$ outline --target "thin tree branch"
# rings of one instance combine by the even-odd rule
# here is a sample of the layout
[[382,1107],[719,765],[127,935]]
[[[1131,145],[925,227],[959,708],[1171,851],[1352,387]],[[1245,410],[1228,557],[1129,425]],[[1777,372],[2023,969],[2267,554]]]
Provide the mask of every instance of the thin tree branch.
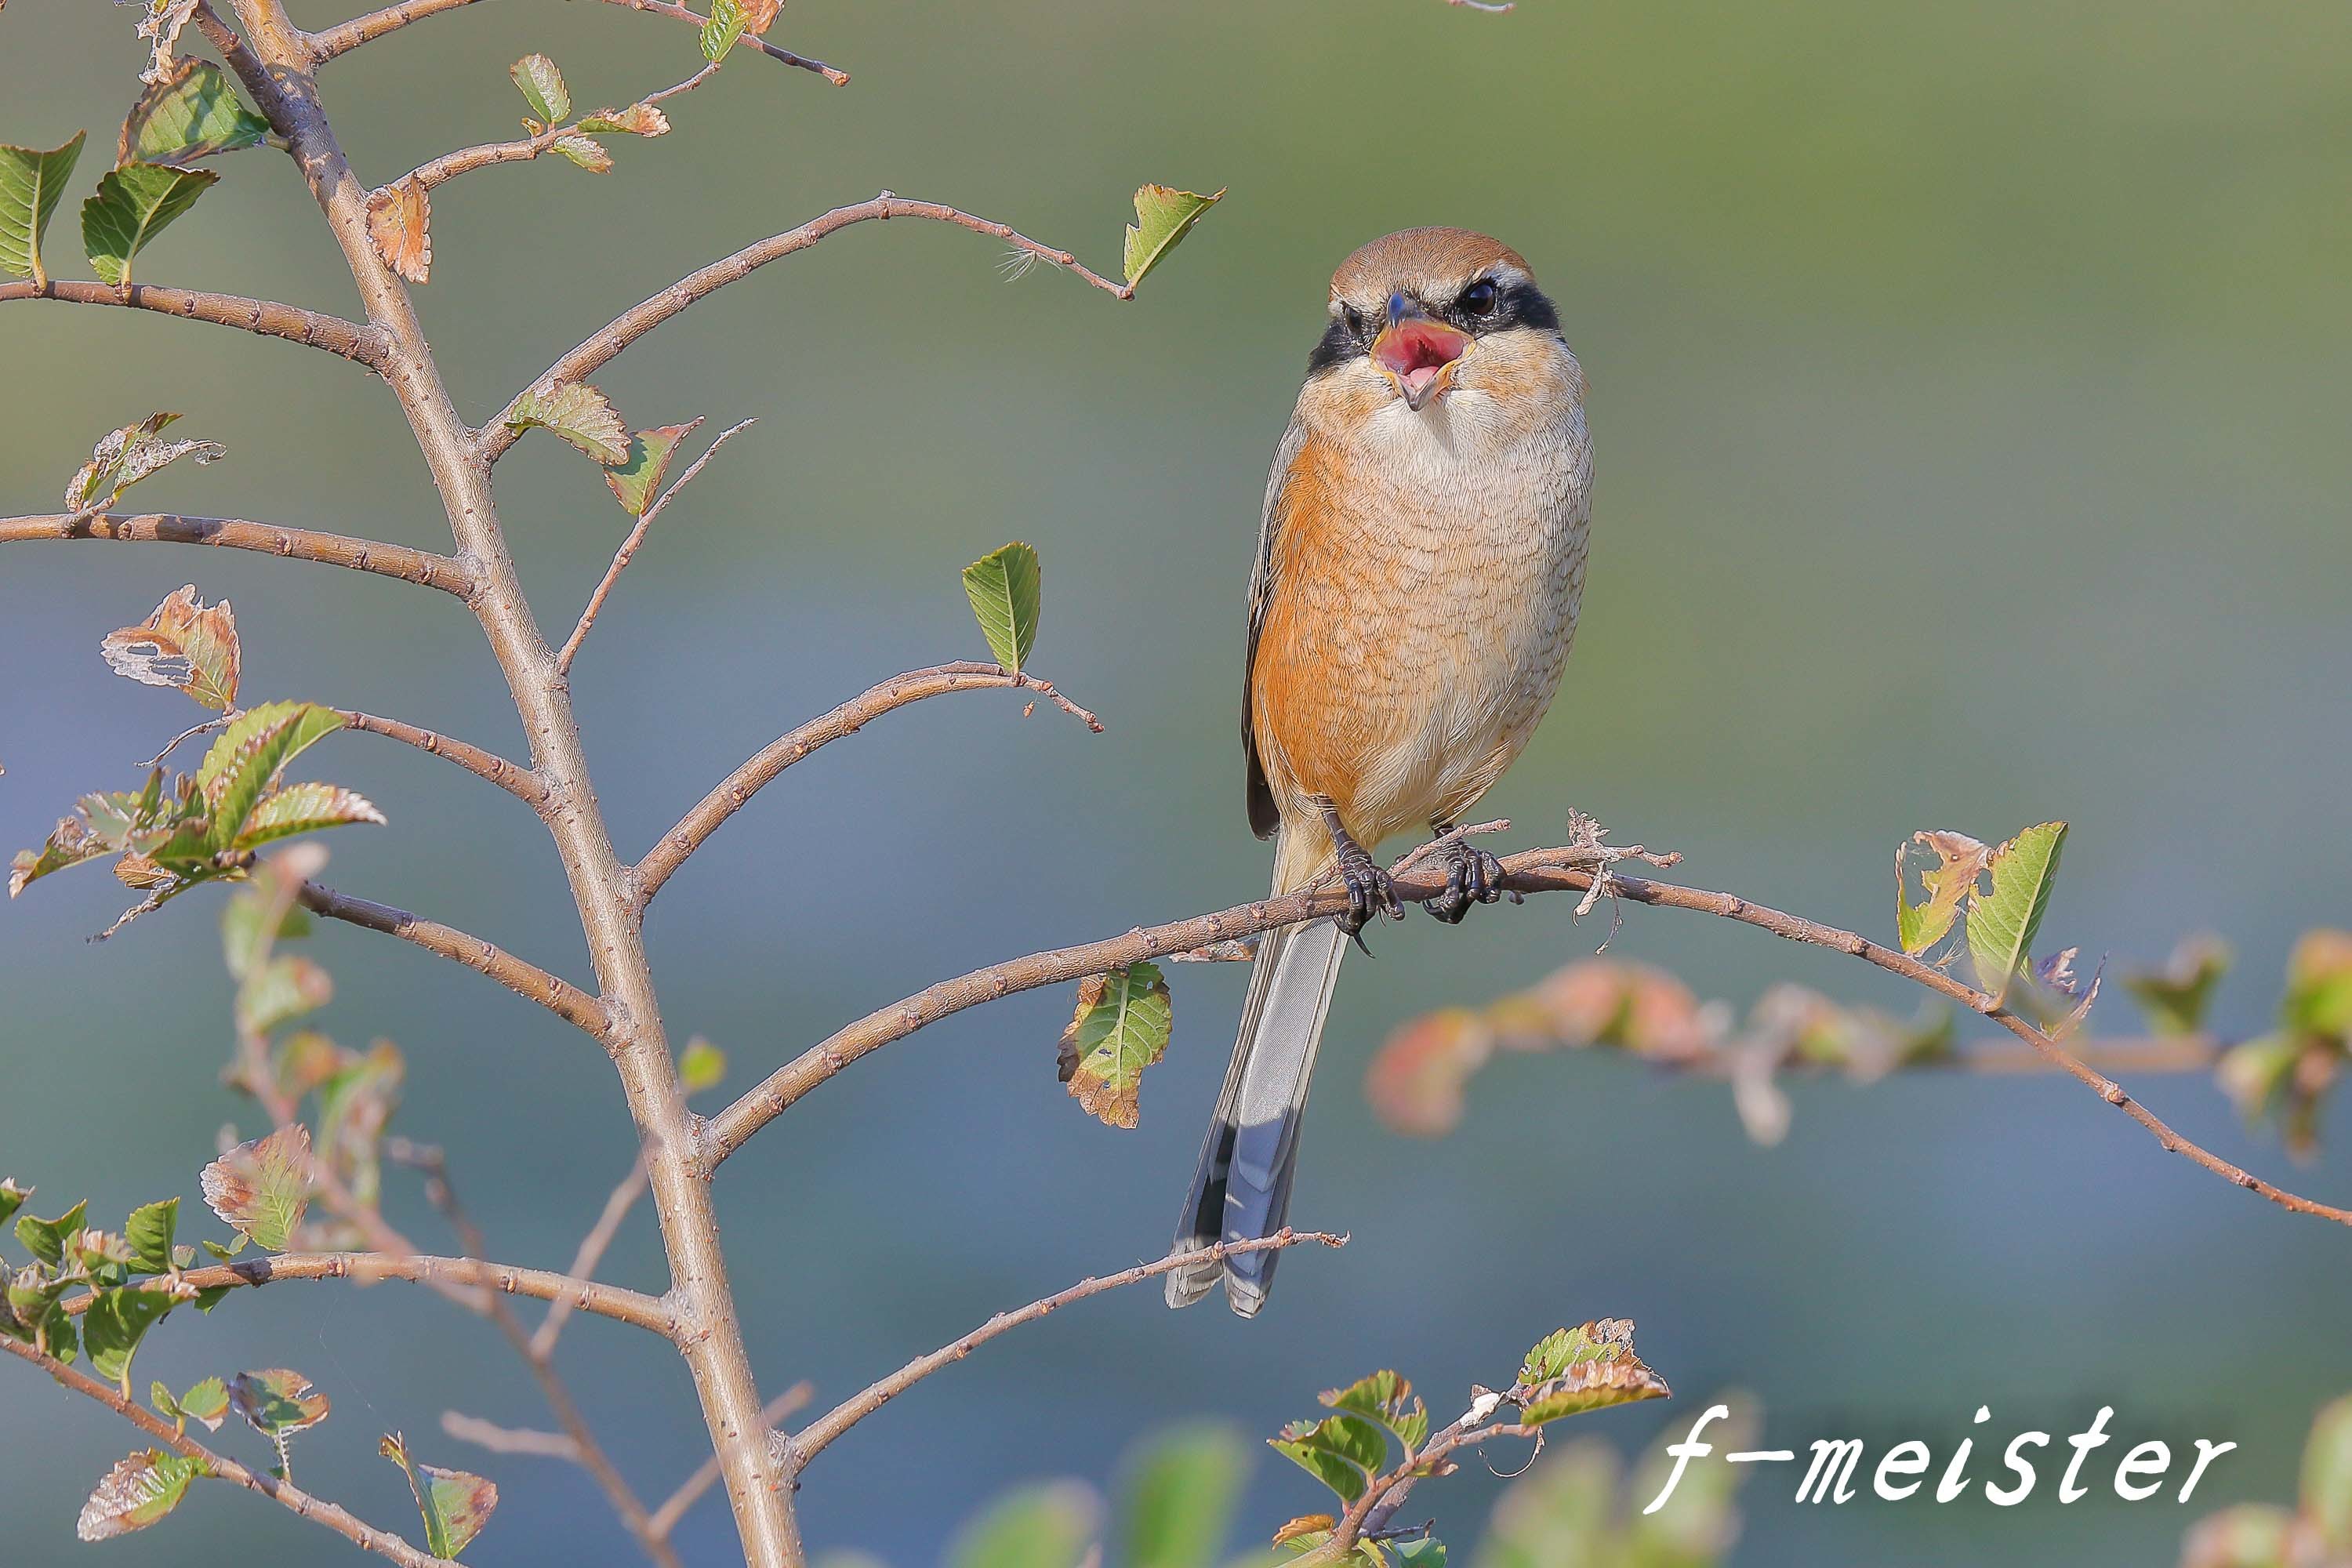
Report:
[[51,279],[44,285],[27,281],[0,282],[0,301],[43,299],[70,303],[111,306],[152,311],[230,327],[319,349],[379,372],[389,340],[382,330],[278,301],[253,300],[233,295],[141,284],[120,288],[100,282]]
[[337,710],[350,729],[392,739],[447,761],[484,779],[538,810],[547,802],[547,790],[532,771],[487,750],[404,722],[355,710]]
[[538,1003],[602,1042],[608,1042],[614,1034],[614,1020],[605,1005],[568,983],[482,939],[394,908],[344,895],[318,884],[305,882],[298,900],[314,913],[400,938],[485,974],[530,1001]]
[[[676,1315],[663,1300],[625,1289],[547,1271],[465,1258],[379,1252],[307,1252],[278,1254],[186,1269],[177,1276],[181,1285],[195,1289],[261,1286],[289,1281],[345,1280],[363,1285],[388,1280],[447,1285],[550,1301],[567,1300],[576,1310],[676,1338]],[[169,1289],[169,1279],[160,1276],[131,1288]],[[66,1305],[68,1311],[83,1310],[89,1298],[79,1298]]]
[[786,769],[823,745],[853,733],[884,713],[921,699],[968,689],[1014,689],[1037,692],[1099,733],[1104,727],[1094,714],[1066,699],[1048,681],[992,664],[958,661],[897,675],[778,739],[748,760],[714,788],[646,853],[634,869],[641,908],[718,827]]
[[0,1335],[0,1348],[43,1370],[62,1387],[91,1399],[123,1417],[156,1444],[205,1465],[207,1476],[246,1488],[406,1568],[462,1568],[422,1551],[397,1535],[372,1527],[335,1504],[315,1497],[281,1479],[256,1472],[194,1439],[107,1385],[25,1343]]
[[454,1410],[444,1410],[439,1423],[445,1435],[496,1453],[549,1458],[576,1462],[580,1452],[572,1439],[560,1433],[508,1427]]
[[[623,1525],[657,1568],[683,1568],[679,1557],[663,1538],[651,1531],[645,1505],[604,1450],[550,1357],[537,1352],[531,1335],[502,1297],[490,1296],[486,1312],[527,1365],[558,1424],[572,1445],[573,1459],[590,1473]],[[386,1144],[389,1157],[425,1173],[428,1199],[457,1232],[462,1248],[469,1258],[480,1258],[486,1249],[482,1234],[463,1207],[448,1178],[446,1161],[440,1149],[397,1140]]]
[[[632,1164],[629,1172],[609,1194],[597,1221],[583,1238],[568,1272],[572,1277],[592,1279],[625,1217],[647,1188],[648,1176],[642,1154]],[[530,1341],[530,1352],[535,1356],[551,1356],[571,1310],[570,1303],[560,1299],[552,1302]]]
[[[478,0],[408,0],[307,36],[313,64],[321,64],[372,40],[426,17],[473,4]],[[739,40],[739,47],[750,47],[779,61],[822,75],[835,86],[847,84],[850,75],[824,63],[794,54],[748,34]],[[605,0],[610,4],[674,18],[699,27],[708,18],[679,5],[660,3],[656,0]]]
[[[1309,889],[1071,947],[1035,953],[940,982],[845,1026],[779,1068],[708,1122],[708,1158],[715,1167],[775,1116],[859,1058],[948,1015],[1017,992],[1105,973],[1141,960],[1161,957],[1336,913],[1347,907],[1346,889],[1332,880]],[[1559,885],[1538,879],[1560,867],[1647,852],[1577,847],[1528,850],[1504,859],[1506,890],[1531,891]],[[1447,874],[1442,866],[1412,864],[1410,856],[1391,871],[1399,900],[1423,902],[1444,890]]]
[[972,1331],[938,1350],[919,1357],[855,1394],[796,1432],[774,1436],[789,1474],[796,1478],[806,1463],[852,1426],[923,1379],[970,1354],[975,1348],[1013,1329],[1044,1317],[1071,1302],[1194,1265],[1213,1262],[1235,1254],[1282,1249],[1314,1241],[1335,1248],[1346,1245],[1349,1237],[1317,1231],[1297,1231],[1286,1226],[1269,1237],[1223,1243],[1168,1256],[1111,1275],[1089,1279],[1016,1310],[996,1314]]
[[0,519],[0,542],[43,540],[100,540],[185,543],[243,550],[345,567],[440,589],[464,600],[475,591],[471,576],[455,559],[440,554],[364,539],[237,520],[184,516],[176,514],[111,512],[24,515]]
[[[708,1459],[655,1511],[651,1522],[653,1530],[666,1540],[687,1511],[720,1479],[721,1469],[716,1454]],[[813,1384],[803,1380],[769,1402],[760,1414],[763,1426],[772,1427],[803,1408],[813,1398]]]
[[727,440],[757,420],[746,418],[719,434],[710,444],[639,518],[614,556],[608,569],[591,595],[574,628],[557,657],[557,673],[566,675],[622,572],[627,567],[649,530],[672,498],[690,482]]
[[[918,217],[951,223],[997,238],[1027,254],[1079,276],[1090,284],[1123,300],[1132,298],[1132,287],[1113,282],[1083,267],[1072,254],[1042,245],[1004,225],[939,204],[912,200],[886,191],[869,200],[835,208],[792,230],[761,240],[684,278],[628,311],[558,360],[532,384],[533,388],[587,377],[654,328],[727,284],[739,280],[764,265],[813,246],[843,227],[874,219]],[[523,395],[520,395],[479,432],[478,449],[485,459],[495,463],[520,435],[505,422]]]
[[[410,182],[427,191],[457,175],[503,163],[535,160],[556,146],[563,138],[586,134],[578,121],[551,128],[527,139],[467,147],[446,153],[419,166],[393,184]],[[635,101],[654,106],[700,86],[719,68],[716,63],[707,65],[687,79]]]

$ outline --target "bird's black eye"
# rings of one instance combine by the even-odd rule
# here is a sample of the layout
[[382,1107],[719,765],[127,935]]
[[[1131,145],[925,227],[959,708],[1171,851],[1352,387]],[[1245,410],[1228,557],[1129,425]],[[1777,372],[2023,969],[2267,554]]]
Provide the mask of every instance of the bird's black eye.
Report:
[[1492,312],[1496,307],[1498,297],[1498,289],[1492,279],[1481,279],[1464,291],[1457,300],[1458,309],[1470,315],[1484,316]]
[[1342,307],[1348,331],[1353,335],[1360,338],[1365,332],[1365,319],[1360,311],[1351,305]]

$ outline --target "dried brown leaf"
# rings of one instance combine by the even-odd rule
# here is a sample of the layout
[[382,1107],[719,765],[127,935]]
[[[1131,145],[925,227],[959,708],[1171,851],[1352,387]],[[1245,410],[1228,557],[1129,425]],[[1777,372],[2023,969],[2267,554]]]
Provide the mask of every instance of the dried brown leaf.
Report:
[[241,654],[232,609],[227,600],[208,607],[200,603],[194,584],[187,584],[163,602],[141,626],[116,630],[101,643],[102,655],[116,672],[142,683],[180,689],[205,708],[225,713],[235,705],[241,679]]
[[425,186],[411,175],[371,194],[367,207],[369,233],[385,264],[408,281],[421,284],[427,281],[433,258],[429,234],[430,214],[429,195]]

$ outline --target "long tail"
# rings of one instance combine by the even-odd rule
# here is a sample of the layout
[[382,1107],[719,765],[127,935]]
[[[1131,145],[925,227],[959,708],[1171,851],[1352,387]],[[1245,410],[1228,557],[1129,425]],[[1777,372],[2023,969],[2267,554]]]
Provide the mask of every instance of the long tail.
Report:
[[[1285,1223],[1311,1072],[1347,942],[1335,923],[1325,921],[1268,932],[1261,941],[1229,1070],[1177,1228],[1175,1250],[1193,1250],[1217,1242],[1256,1239],[1274,1234]],[[1166,1275],[1166,1299],[1171,1307],[1187,1306],[1205,1295],[1222,1276],[1231,1309],[1243,1317],[1254,1316],[1265,1301],[1280,1254],[1268,1250],[1229,1256],[1221,1263],[1201,1264]],[[1315,872],[1285,865],[1293,856],[1277,854],[1276,893],[1312,880]]]

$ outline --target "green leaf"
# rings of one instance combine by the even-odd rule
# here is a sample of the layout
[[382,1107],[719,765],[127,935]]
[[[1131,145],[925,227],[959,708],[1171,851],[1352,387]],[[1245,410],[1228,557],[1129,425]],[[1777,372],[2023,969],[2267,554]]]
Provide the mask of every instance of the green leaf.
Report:
[[[100,652],[114,672],[144,684],[178,689],[215,713],[233,709],[241,681],[241,652],[232,609],[226,600],[208,607],[200,603],[194,584],[187,584],[163,602],[141,626],[119,629],[103,639]],[[152,468],[123,479],[126,464],[115,474],[115,493]],[[157,444],[158,448],[174,446],[188,451],[217,443]],[[214,460],[198,450],[195,454],[199,462]]]
[[1522,1367],[1520,1381],[1507,1395],[1520,1409],[1522,1425],[1537,1426],[1594,1410],[1637,1401],[1671,1396],[1666,1384],[1640,1360],[1633,1346],[1633,1325],[1629,1320],[1603,1320],[1571,1330],[1558,1331],[1532,1348]]
[[1076,1010],[1059,1040],[1058,1056],[1060,1079],[1087,1111],[1112,1127],[1132,1128],[1138,1124],[1139,1087],[1143,1071],[1161,1059],[1172,1032],[1172,1001],[1160,970],[1150,962],[1139,962],[1109,973],[1091,976],[1079,984]]
[[53,1221],[43,1221],[28,1214],[17,1216],[15,1232],[20,1243],[41,1262],[54,1268],[63,1263],[66,1241],[84,1227],[87,1205],[86,1201],[78,1204]]
[[222,68],[209,60],[183,57],[166,78],[148,87],[127,116],[118,142],[117,165],[139,163],[173,166],[261,143],[271,133],[268,120],[247,108]]
[[543,54],[534,53],[521,58],[510,68],[509,74],[539,121],[550,126],[564,121],[570,115],[571,99],[563,77],[552,60]]
[[298,1372],[283,1368],[240,1372],[227,1382],[228,1403],[254,1429],[277,1443],[321,1421],[331,1413],[329,1397],[316,1390],[307,1377]]
[[136,1452],[117,1462],[87,1500],[77,1521],[77,1535],[84,1542],[102,1541],[148,1527],[169,1514],[184,1495],[192,1480],[207,1472],[202,1460],[157,1449]]
[[715,1087],[724,1079],[727,1068],[726,1053],[701,1036],[694,1036],[678,1058],[678,1070],[685,1091],[691,1096]]
[[250,1243],[252,1237],[242,1232],[237,1232],[230,1244],[225,1246],[207,1238],[203,1239],[202,1244],[205,1251],[216,1259],[223,1262],[231,1261],[240,1255]]
[[332,998],[333,985],[331,974],[315,962],[299,955],[273,955],[266,966],[247,977],[236,994],[236,1008],[239,1029],[266,1037],[287,1023],[324,1007]]
[[190,208],[219,177],[214,171],[177,168],[153,163],[133,163],[107,173],[81,209],[85,249],[92,268],[102,280],[118,288],[130,285],[134,257],[161,230]]
[[1444,1568],[1448,1554],[1446,1545],[1433,1536],[1423,1535],[1413,1540],[1391,1543],[1391,1551],[1400,1568]]
[[0,1179],[0,1224],[5,1224],[14,1215],[24,1201],[33,1194],[36,1189],[18,1185],[13,1178]]
[[1287,1426],[1268,1445],[1285,1455],[1350,1504],[1362,1495],[1372,1478],[1387,1468],[1389,1454],[1388,1441],[1379,1427],[1352,1415],[1336,1415],[1317,1422],[1297,1421]]
[[2054,821],[2028,829],[1993,852],[1989,868],[1992,886],[1990,895],[1979,889],[1971,892],[1966,932],[1979,987],[1997,1000],[2005,995],[2011,981],[2027,956],[2047,909],[2068,825]]
[[[65,510],[73,512],[101,510],[112,506],[128,489],[184,456],[191,458],[202,467],[226,456],[226,448],[215,441],[199,440],[163,442],[154,438],[161,430],[182,416],[174,412],[158,412],[137,423],[112,430],[93,447],[91,457],[76,473],[64,492]],[[184,590],[193,602],[193,586]],[[170,604],[156,612],[162,617]]]
[[175,1197],[134,1208],[128,1216],[123,1234],[131,1249],[134,1265],[146,1273],[165,1273],[173,1268],[173,1246],[180,1199]]
[[950,1546],[945,1558],[947,1568],[1076,1568],[1094,1539],[1100,1510],[1095,1492],[1080,1481],[1062,1480],[1026,1486],[999,1498],[961,1531]]
[[1381,1370],[1347,1387],[1325,1392],[1318,1397],[1328,1407],[1365,1416],[1395,1436],[1407,1449],[1418,1449],[1428,1431],[1428,1415],[1422,1400],[1413,1394],[1410,1381],[1391,1370]]
[[[244,979],[262,941],[274,900],[254,885],[243,887],[225,904],[222,918],[222,936],[225,964],[232,978]],[[273,948],[278,942],[307,936],[312,928],[310,913],[298,903],[289,903],[271,940]]]
[[229,1411],[229,1395],[224,1381],[217,1377],[208,1377],[193,1385],[177,1398],[179,1414],[201,1423],[209,1430],[218,1430]]
[[713,63],[722,61],[745,30],[748,21],[746,0],[712,0],[709,16],[700,31],[700,47],[705,58]]
[[2319,1412],[2306,1443],[2301,1475],[2302,1513],[2311,1521],[2330,1560],[2352,1556],[2352,1395],[2336,1400]]
[[605,481],[620,503],[631,515],[642,517],[654,501],[672,457],[680,442],[704,421],[699,416],[687,425],[656,427],[637,433],[630,438],[625,461],[605,471]]
[[235,847],[247,827],[248,819],[271,781],[290,760],[321,738],[343,727],[345,720],[334,710],[305,702],[273,702],[251,709],[217,736],[195,775],[211,819],[205,846],[216,854]]
[[94,1374],[119,1386],[127,1399],[130,1393],[130,1367],[138,1346],[149,1330],[178,1303],[166,1290],[125,1287],[100,1291],[83,1316],[82,1335]]
[[1036,552],[1029,544],[1014,542],[965,567],[963,576],[971,607],[999,666],[1016,673],[1022,672],[1034,644],[1041,610],[1041,564]]
[[499,1503],[497,1486],[479,1475],[415,1463],[410,1457],[399,1433],[382,1437],[378,1452],[399,1466],[407,1478],[424,1521],[426,1549],[434,1557],[456,1558],[480,1533]]
[[534,386],[519,398],[504,422],[511,428],[546,427],[608,468],[628,461],[629,436],[622,418],[600,391],[586,383],[558,382],[543,386]]
[[552,144],[554,150],[582,168],[594,174],[609,174],[614,166],[613,159],[603,145],[590,136],[572,134],[557,138]]
[[245,851],[284,837],[349,824],[385,824],[384,815],[364,797],[350,790],[321,783],[289,784],[259,799],[249,813],[232,847]]
[[1189,232],[1202,215],[1226,194],[1223,188],[1209,196],[1157,184],[1146,184],[1137,190],[1134,200],[1138,222],[1125,230],[1124,260],[1126,283],[1132,289]]
[[1217,1561],[1251,1468],[1250,1447],[1237,1431],[1223,1426],[1189,1426],[1165,1431],[1150,1439],[1129,1460],[1117,1512],[1126,1541],[1122,1560],[1128,1568],[1211,1568]]
[[82,149],[87,132],[80,132],[58,148],[43,151],[0,144],[0,274],[31,278],[43,288],[48,280],[40,255],[40,242]]
[[[1964,900],[1973,893],[1992,852],[1989,847],[1965,835],[1946,831],[1921,831],[1898,847],[1895,868],[1898,891],[1897,929],[1903,951],[1916,957],[1948,934]],[[1912,903],[1907,888],[1914,860],[1924,896],[1919,903]],[[1922,848],[1935,858],[1931,865],[1916,853]]]
[[2305,932],[2298,941],[2289,958],[2286,993],[2281,1010],[2281,1023],[2293,1032],[2326,1037],[2340,1043],[2352,1032],[2352,932],[2320,929]]
[[201,1170],[199,1188],[215,1215],[268,1251],[285,1251],[307,1208],[310,1187],[310,1137],[304,1125],[295,1122],[267,1136],[236,1146]]

